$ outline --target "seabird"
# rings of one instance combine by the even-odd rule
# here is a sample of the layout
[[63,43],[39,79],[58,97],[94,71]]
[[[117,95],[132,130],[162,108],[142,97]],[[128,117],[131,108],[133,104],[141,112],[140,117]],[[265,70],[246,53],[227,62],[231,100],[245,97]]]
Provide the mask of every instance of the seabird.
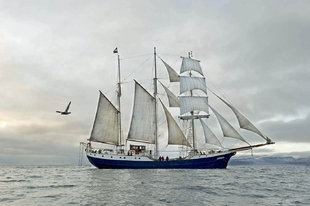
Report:
[[61,114],[62,115],[68,115],[72,113],[68,111],[71,104],[71,100],[68,105],[65,110],[66,111],[61,112],[63,111],[56,111],[56,112]]

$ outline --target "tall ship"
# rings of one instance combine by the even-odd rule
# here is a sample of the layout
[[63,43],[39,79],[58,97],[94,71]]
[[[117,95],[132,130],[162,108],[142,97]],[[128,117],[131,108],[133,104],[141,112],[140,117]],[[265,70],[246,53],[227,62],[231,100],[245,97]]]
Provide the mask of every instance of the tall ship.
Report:
[[[91,164],[100,169],[205,169],[226,168],[230,158],[238,152],[275,143],[256,128],[240,111],[221,96],[206,88],[206,80],[199,61],[193,58],[191,52],[185,57],[181,57],[182,62],[179,74],[167,63],[157,55],[154,47],[154,64],[153,93],[149,92],[142,84],[134,79],[134,99],[131,120],[128,133],[125,137],[122,132],[122,114],[129,111],[121,111],[122,85],[120,63],[120,57],[116,47],[114,51],[118,57],[118,77],[117,100],[116,107],[100,90],[98,105],[92,130],[89,139],[84,144],[87,158]],[[210,104],[208,100],[210,92],[234,113],[241,129],[247,130],[262,138],[264,143],[252,145]],[[233,138],[243,142],[245,146],[228,148],[224,147],[211,128],[207,120],[212,114],[218,122],[224,138]],[[157,78],[157,63],[160,59],[167,71],[170,83],[179,86],[179,95],[175,95],[170,88]],[[167,97],[159,97],[158,88],[159,83]],[[166,125],[159,124],[160,118],[165,120]],[[201,144],[209,146],[204,149]],[[174,115],[177,109],[179,114]],[[166,107],[164,101],[168,102]],[[199,128],[201,132],[196,132]],[[196,139],[204,140],[202,142]]]

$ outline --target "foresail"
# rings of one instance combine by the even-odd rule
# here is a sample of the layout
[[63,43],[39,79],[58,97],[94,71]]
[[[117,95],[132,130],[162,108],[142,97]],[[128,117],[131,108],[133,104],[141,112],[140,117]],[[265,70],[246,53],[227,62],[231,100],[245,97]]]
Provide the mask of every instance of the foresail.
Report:
[[116,145],[118,142],[119,129],[118,118],[118,111],[108,99],[100,92],[100,95],[97,110],[95,119],[93,127],[90,138],[91,141],[95,141],[114,144]]
[[203,111],[207,113],[209,113],[208,104],[208,97],[190,96],[181,96],[179,97],[180,103],[180,114],[182,115],[188,112],[195,111]]
[[202,91],[206,94],[207,94],[207,91],[205,79],[206,78],[196,77],[180,76],[180,94],[183,94],[184,92],[191,91],[191,90],[198,89]]
[[182,57],[182,63],[181,67],[180,74],[184,72],[193,70],[199,73],[203,76],[203,73],[200,65],[199,60],[197,60],[190,58],[186,57]]
[[238,139],[245,142],[245,143],[249,144],[233,127],[225,118],[218,113],[215,109],[210,106],[209,106],[215,115],[219,123],[222,130],[223,134],[224,137],[228,137]]
[[168,144],[173,145],[184,145],[190,147],[192,147],[191,146],[185,137],[182,131],[170,113],[161,101],[160,99],[160,101],[162,106],[165,112],[167,122],[168,126]]
[[180,104],[178,98],[165,86],[159,81],[162,86],[164,89],[167,95],[169,103],[169,107],[180,107]]
[[243,114],[242,114],[234,107],[223,99],[214,93],[212,93],[216,96],[228,106],[232,110],[236,117],[238,121],[240,128],[248,130],[253,132],[259,135],[266,140],[268,139],[251,123]]
[[216,136],[212,131],[204,122],[201,118],[200,120],[201,124],[202,125],[205,137],[205,142],[209,144],[215,145],[220,147],[223,148],[222,144],[220,142]]
[[168,72],[170,82],[178,82],[180,81],[179,76],[175,70],[171,67],[163,60],[161,58],[161,60],[164,64]]
[[155,101],[154,97],[147,92],[140,84],[135,81],[135,93],[133,110],[131,123],[129,132],[128,136],[128,140],[133,140],[142,141],[150,143],[155,143]]

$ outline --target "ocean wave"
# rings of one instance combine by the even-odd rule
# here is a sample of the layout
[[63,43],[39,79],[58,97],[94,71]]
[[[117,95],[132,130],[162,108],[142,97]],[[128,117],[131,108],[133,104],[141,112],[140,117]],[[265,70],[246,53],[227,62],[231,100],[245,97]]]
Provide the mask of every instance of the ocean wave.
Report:
[[226,205],[232,206],[243,205],[309,205],[309,191],[310,180],[308,168],[300,167],[277,167],[249,166],[245,167],[231,166],[226,170],[99,170],[91,167],[79,170],[75,167],[52,167],[32,168],[28,167],[27,171],[12,167],[1,168],[4,175],[0,181],[0,205],[66,205],[70,204],[77,205],[215,205],[219,206]]
[[55,188],[72,188],[76,186],[74,185],[52,185],[42,186],[38,185],[40,186],[26,186],[27,189],[40,189]]
[[0,182],[6,183],[19,182],[26,182],[29,180],[17,180],[11,179],[13,180],[0,180]]

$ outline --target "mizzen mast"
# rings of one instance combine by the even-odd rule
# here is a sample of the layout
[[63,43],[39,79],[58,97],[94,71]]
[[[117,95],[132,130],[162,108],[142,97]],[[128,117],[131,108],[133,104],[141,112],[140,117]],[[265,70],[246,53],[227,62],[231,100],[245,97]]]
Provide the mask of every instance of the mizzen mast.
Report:
[[119,112],[118,114],[119,130],[118,147],[119,145],[121,149],[122,143],[121,120],[121,81],[120,64],[120,56],[121,55],[117,54],[118,60],[118,95],[117,93],[118,107]]

